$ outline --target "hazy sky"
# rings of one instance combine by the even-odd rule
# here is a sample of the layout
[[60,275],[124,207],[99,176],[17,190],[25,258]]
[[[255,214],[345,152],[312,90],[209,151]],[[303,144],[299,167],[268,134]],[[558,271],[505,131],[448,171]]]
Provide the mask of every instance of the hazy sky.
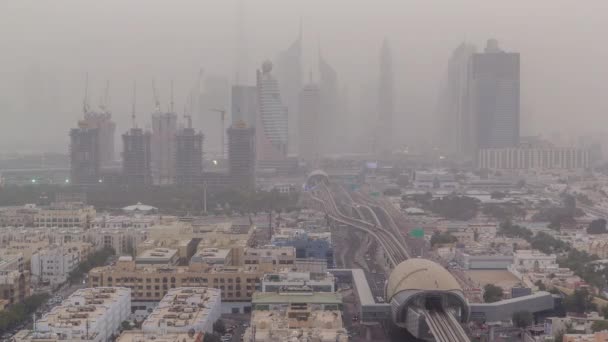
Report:
[[[384,36],[389,37],[393,47],[397,98],[396,127],[403,127],[402,142],[417,138],[429,140],[438,89],[444,75],[449,54],[461,41],[466,40],[482,48],[487,38],[496,37],[504,49],[521,52],[522,82],[522,134],[549,133],[558,129],[573,134],[603,130],[608,121],[608,93],[605,85],[608,79],[608,0],[519,0],[499,1],[477,0],[244,0],[250,81],[254,79],[254,70],[264,58],[273,58],[297,36],[300,16],[303,20],[307,68],[316,65],[316,47],[319,37],[327,60],[335,66],[343,83],[347,85],[353,99],[364,85],[376,80],[379,47]],[[123,133],[130,125],[131,90],[134,79],[138,82],[137,108],[140,125],[147,124],[153,105],[151,83],[155,78],[163,106],[167,106],[170,79],[174,79],[176,108],[181,112],[188,90],[196,81],[198,70],[203,67],[206,74],[223,75],[234,80],[237,0],[103,0],[1,0],[0,9],[0,151],[23,150],[67,151],[67,133],[81,115],[85,72],[89,72],[91,103],[97,105],[106,79],[110,80],[111,109],[118,124],[117,135]],[[212,141],[219,124],[214,116],[202,127],[208,141]]]

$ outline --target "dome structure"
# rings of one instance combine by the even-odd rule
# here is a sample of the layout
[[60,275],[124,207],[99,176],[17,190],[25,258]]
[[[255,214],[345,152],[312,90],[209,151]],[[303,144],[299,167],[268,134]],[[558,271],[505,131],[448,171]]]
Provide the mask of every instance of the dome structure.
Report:
[[462,292],[462,288],[454,277],[442,266],[428,259],[417,258],[413,258],[400,263],[392,272],[389,278],[386,293],[389,300],[396,294],[404,290],[424,290],[447,291],[458,291]]
[[458,282],[450,272],[438,263],[427,259],[417,258],[412,258],[401,263],[392,271],[387,283],[386,290],[387,301],[391,304],[392,320],[398,326],[407,330],[415,337],[425,339],[428,327],[422,318],[425,311],[434,311],[451,312],[458,322],[464,323],[468,321],[470,310],[462,288]]
[[327,173],[321,170],[318,169],[313,171],[308,175],[307,180],[305,185],[305,189],[310,189],[314,188],[318,184],[323,182],[327,184],[329,181],[329,177]]

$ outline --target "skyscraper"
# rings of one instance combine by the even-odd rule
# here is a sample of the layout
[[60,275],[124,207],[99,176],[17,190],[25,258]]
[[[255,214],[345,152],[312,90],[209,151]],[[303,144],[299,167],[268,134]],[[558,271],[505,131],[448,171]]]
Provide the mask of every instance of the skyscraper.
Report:
[[476,149],[485,148],[495,148],[516,147],[519,141],[520,103],[520,53],[506,53],[498,47],[498,42],[494,39],[489,39],[484,53],[475,53],[472,57],[470,85],[471,93],[471,113],[473,118],[472,129],[476,144]]
[[99,153],[101,166],[106,166],[111,165],[115,157],[115,136],[116,124],[112,120],[111,113],[104,107],[101,112],[87,111],[84,114],[84,120],[83,120],[87,127],[98,129],[99,139]]
[[438,103],[437,122],[437,142],[442,153],[453,155],[473,155],[473,143],[471,139],[471,115],[469,97],[469,81],[471,65],[471,57],[476,51],[476,46],[462,42],[453,52],[449,60],[446,81],[441,90]]
[[300,23],[300,29],[299,34],[295,41],[284,51],[280,53],[277,59],[276,73],[281,93],[283,96],[283,104],[287,106],[288,110],[288,121],[289,119],[288,137],[290,141],[290,153],[297,153],[297,141],[298,129],[297,125],[299,104],[298,106],[299,94],[302,88],[302,26]]
[[81,121],[78,128],[74,128],[70,130],[70,182],[75,185],[82,185],[97,184],[100,179],[100,169],[101,165],[100,161],[99,132],[98,128],[89,128],[85,123]]
[[258,165],[263,168],[275,168],[286,160],[287,156],[288,140],[288,115],[287,110],[283,104],[281,98],[281,93],[279,89],[279,84],[272,74],[273,64],[269,61],[265,61],[262,66],[262,70],[257,70],[257,84],[259,113],[256,126],[257,130],[257,155]]
[[239,121],[231,125],[227,130],[228,138],[228,161],[230,180],[231,185],[237,188],[255,190],[255,171],[256,159],[255,136],[255,129],[249,126],[243,121]]
[[305,160],[311,167],[316,167],[316,162],[320,157],[321,152],[320,147],[322,143],[320,140],[321,134],[321,128],[324,127],[320,122],[321,116],[321,97],[319,88],[316,84],[310,83],[304,87],[301,92],[299,102],[300,106],[299,111],[299,132],[298,136],[299,138],[298,155],[300,160]]
[[175,142],[177,130],[177,115],[171,112],[167,113],[155,112],[152,116],[152,135],[151,139],[152,163],[152,175],[155,184],[172,184],[175,178]]
[[151,160],[151,133],[145,132],[140,128],[132,128],[122,136],[123,140],[123,179],[127,185],[148,185],[152,184]]
[[392,139],[394,107],[394,87],[391,52],[388,40],[385,39],[382,46],[380,56],[380,67],[378,91],[378,124],[375,139],[375,152],[385,154],[390,153],[393,147],[393,139]]
[[176,176],[175,183],[179,185],[200,185],[202,182],[203,167],[202,169],[203,145],[203,134],[199,132],[198,133],[190,126],[180,130],[176,137],[176,166],[175,170]]
[[317,131],[319,142],[319,146],[323,146],[324,150],[330,153],[334,153],[339,151],[341,146],[338,146],[340,139],[344,140],[344,132],[338,132],[338,127],[344,127],[340,117],[341,113],[338,78],[337,73],[333,67],[325,60],[319,48],[319,67],[320,83],[319,87],[320,97],[320,111],[319,122]]
[[258,94],[256,86],[234,85],[232,88],[232,104],[231,108],[232,118],[232,124],[242,121],[249,127],[255,127],[258,110],[258,102],[257,100]]

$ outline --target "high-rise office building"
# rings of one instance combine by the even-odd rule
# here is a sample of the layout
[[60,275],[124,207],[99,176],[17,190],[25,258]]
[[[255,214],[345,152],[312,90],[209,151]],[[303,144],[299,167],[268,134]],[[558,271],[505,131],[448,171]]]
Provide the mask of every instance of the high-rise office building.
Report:
[[89,128],[85,123],[81,121],[78,128],[71,129],[70,134],[70,183],[76,185],[84,185],[97,184],[100,180],[100,172],[101,164],[99,140],[99,130],[96,128]]
[[145,132],[140,128],[132,128],[122,136],[123,140],[123,176],[124,180],[127,185],[148,185],[152,184],[151,162],[151,133]]
[[471,62],[470,64],[471,57],[476,51],[476,46],[462,42],[453,52],[449,60],[446,80],[440,92],[440,97],[438,102],[436,127],[437,143],[442,153],[452,155],[467,155],[471,156],[473,152],[473,145],[471,128],[472,126],[472,121],[469,98],[469,82]]
[[319,88],[316,84],[310,83],[304,87],[301,92],[299,102],[300,106],[299,111],[299,142],[298,153],[299,159],[306,161],[311,166],[316,167],[316,162],[320,157],[321,150],[320,131],[325,126],[321,124],[321,97]]
[[176,173],[175,183],[179,185],[200,185],[202,181],[203,170],[202,166],[203,150],[203,134],[194,130],[193,128],[188,127],[180,130],[176,137],[176,160],[175,175]]
[[228,161],[230,180],[231,185],[237,188],[248,189],[255,189],[255,171],[256,159],[255,136],[255,128],[248,126],[243,120],[235,123],[227,130],[228,138]]
[[154,184],[172,184],[175,178],[175,142],[177,130],[177,115],[174,113],[157,113],[152,114],[152,135],[151,140],[152,162],[152,173]]
[[519,141],[520,107],[520,53],[509,53],[502,50],[498,47],[498,42],[494,39],[489,39],[483,53],[474,53],[471,60],[470,90],[471,94],[471,114],[474,119],[472,128],[476,143],[476,149],[517,147]]
[[116,125],[114,121],[112,121],[111,113],[106,109],[104,109],[100,112],[86,110],[84,114],[84,124],[89,128],[94,128],[98,130],[99,138],[98,142],[99,144],[99,154],[101,166],[109,166],[114,162],[115,154],[115,135]]
[[338,145],[345,141],[344,130],[339,131],[339,127],[345,128],[340,116],[341,112],[338,78],[336,70],[328,63],[319,50],[319,68],[320,82],[319,86],[320,100],[320,112],[324,114],[319,116],[319,122],[317,132],[317,139],[321,141],[317,143],[328,153],[336,153],[340,151],[342,146]]
[[256,86],[237,85],[232,86],[232,95],[231,93],[232,101],[231,107],[232,119],[232,124],[242,121],[249,127],[255,127],[258,110],[258,95]]
[[283,104],[279,84],[272,73],[273,66],[270,61],[265,61],[262,66],[262,70],[257,70],[257,84],[259,113],[256,126],[257,132],[256,137],[257,157],[258,165],[263,168],[276,168],[286,161],[288,148],[288,116],[287,109]]
[[299,34],[295,41],[284,51],[279,54],[276,64],[276,73],[281,93],[283,96],[283,104],[287,106],[288,110],[288,121],[289,119],[288,135],[290,142],[289,153],[297,153],[298,130],[297,123],[298,119],[299,99],[299,94],[302,88],[302,28],[300,24],[300,29]]
[[375,138],[375,152],[385,154],[390,153],[393,147],[393,126],[394,104],[394,86],[391,51],[388,40],[385,39],[382,46],[380,56],[380,68],[378,90],[378,120]]

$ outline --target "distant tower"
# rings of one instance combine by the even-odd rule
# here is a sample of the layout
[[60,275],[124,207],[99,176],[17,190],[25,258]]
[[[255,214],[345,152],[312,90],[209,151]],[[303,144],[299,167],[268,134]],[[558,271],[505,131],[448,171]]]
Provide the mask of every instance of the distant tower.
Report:
[[78,128],[74,128],[70,130],[70,183],[76,185],[84,185],[97,184],[100,179],[100,172],[101,164],[99,140],[99,129],[95,128],[89,128],[84,122],[80,122]]
[[507,53],[500,49],[496,40],[489,39],[484,53],[476,53],[472,56],[470,81],[471,93],[470,101],[471,101],[472,130],[476,148],[500,148],[515,147],[519,144],[520,116],[520,53]]
[[322,142],[320,141],[321,131],[324,125],[321,125],[321,97],[319,88],[316,84],[310,83],[304,87],[301,92],[299,102],[300,106],[299,111],[299,144],[298,153],[299,159],[306,161],[311,166],[315,167],[318,160],[320,158]]
[[257,100],[258,94],[256,86],[235,85],[232,88],[232,102],[231,106],[232,122],[233,124],[242,121],[249,127],[255,127],[258,111],[258,102]]
[[472,149],[471,115],[469,98],[470,94],[469,81],[471,66],[471,57],[476,51],[476,46],[462,42],[453,52],[449,60],[446,81],[440,93],[441,94],[438,102],[436,127],[438,148],[444,153],[462,156],[471,155]]
[[256,126],[257,132],[257,143],[258,165],[263,168],[273,168],[285,162],[287,158],[288,138],[288,117],[287,110],[283,104],[281,98],[281,93],[279,89],[279,84],[272,74],[273,64],[269,61],[265,61],[262,66],[262,70],[257,70],[257,84],[259,113]]
[[171,112],[165,113],[157,112],[152,115],[152,135],[151,139],[152,161],[152,171],[153,179],[155,184],[172,184],[175,177],[175,144],[177,129],[177,115]]
[[[319,120],[318,139],[321,139],[318,143],[326,153],[336,153],[340,151],[342,146],[339,146],[345,141],[336,141],[345,139],[346,132],[343,132],[345,127],[345,123],[341,121],[341,115],[339,88],[338,78],[336,70],[328,63],[321,53],[319,47],[319,68],[320,82],[319,86],[320,98],[320,113]],[[338,130],[342,127],[342,131]]]
[[385,39],[381,48],[380,61],[380,73],[378,91],[378,125],[375,137],[375,151],[386,155],[391,152],[393,145],[392,133],[393,133],[394,98],[394,87],[391,52],[388,40]]
[[181,129],[176,136],[176,165],[175,172],[176,174],[175,183],[179,185],[198,185],[202,184],[203,170],[202,166],[203,152],[203,134],[199,132],[198,133],[191,127],[191,123],[189,119],[188,127]]
[[127,185],[148,185],[152,184],[151,164],[151,133],[145,132],[140,128],[133,127],[122,136],[123,140],[123,174],[124,180]]
[[248,189],[255,189],[255,171],[256,159],[255,136],[255,129],[246,125],[244,121],[240,121],[235,123],[227,129],[228,139],[228,160],[229,172],[232,185],[237,188]]
[[276,64],[276,73],[281,93],[283,96],[283,103],[288,109],[288,119],[289,121],[288,136],[290,143],[290,153],[297,153],[297,141],[298,129],[297,125],[298,119],[298,111],[299,107],[298,102],[299,98],[299,94],[302,88],[302,24],[300,21],[300,27],[298,36],[294,42],[285,50],[279,54]]
[[237,21],[236,54],[236,59],[235,57],[236,64],[235,68],[236,72],[234,85],[249,85],[248,52],[245,24],[245,0],[237,0]]

